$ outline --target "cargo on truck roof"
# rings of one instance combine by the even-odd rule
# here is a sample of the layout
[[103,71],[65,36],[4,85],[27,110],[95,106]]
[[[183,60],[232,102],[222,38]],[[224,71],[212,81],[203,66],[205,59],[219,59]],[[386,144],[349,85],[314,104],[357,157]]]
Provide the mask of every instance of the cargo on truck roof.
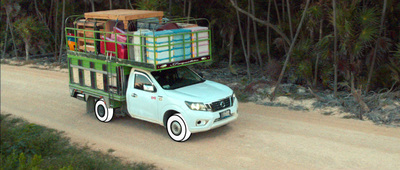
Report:
[[74,58],[82,57],[103,60],[109,60],[118,64],[130,67],[138,67],[149,70],[161,70],[204,62],[211,61],[212,57],[211,48],[211,33],[206,19],[184,18],[163,18],[165,14],[161,11],[118,9],[116,10],[111,10],[85,13],[83,16],[72,16],[66,19],[66,34],[68,54]]

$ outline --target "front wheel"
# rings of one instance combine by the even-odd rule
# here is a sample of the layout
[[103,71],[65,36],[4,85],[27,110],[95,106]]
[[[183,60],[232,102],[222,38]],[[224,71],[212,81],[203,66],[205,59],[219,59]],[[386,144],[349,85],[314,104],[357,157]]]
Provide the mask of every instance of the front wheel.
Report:
[[95,113],[96,117],[99,121],[107,123],[108,122],[113,118],[114,109],[112,108],[108,108],[105,102],[104,103],[104,99],[99,99],[101,100],[96,101],[95,108]]
[[188,140],[191,135],[191,133],[188,128],[188,127],[181,114],[176,114],[168,118],[166,127],[168,134],[170,137],[172,139],[177,142],[183,142],[187,140]]

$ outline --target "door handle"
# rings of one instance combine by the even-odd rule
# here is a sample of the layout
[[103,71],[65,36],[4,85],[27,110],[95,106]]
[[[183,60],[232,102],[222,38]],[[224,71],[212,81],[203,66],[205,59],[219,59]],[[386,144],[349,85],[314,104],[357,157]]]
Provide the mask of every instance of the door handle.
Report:
[[133,97],[137,97],[137,94],[136,93],[132,93],[131,96]]

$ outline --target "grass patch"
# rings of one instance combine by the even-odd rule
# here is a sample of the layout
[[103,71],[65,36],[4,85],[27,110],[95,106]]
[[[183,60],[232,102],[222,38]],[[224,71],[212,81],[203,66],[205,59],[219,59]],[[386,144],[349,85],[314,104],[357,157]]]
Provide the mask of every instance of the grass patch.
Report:
[[334,113],[331,111],[327,112],[323,112],[322,114],[326,116],[332,115]]
[[154,165],[142,163],[123,163],[121,159],[110,154],[115,150],[109,149],[108,153],[103,153],[99,151],[90,150],[88,146],[82,147],[75,144],[71,144],[69,138],[64,137],[62,132],[51,129],[31,123],[25,121],[19,118],[15,118],[10,115],[1,114],[0,118],[1,124],[1,134],[0,149],[1,153],[0,162],[2,170],[15,169],[157,169]]
[[346,115],[341,118],[345,119],[354,119],[359,118],[355,115],[353,114],[349,115]]

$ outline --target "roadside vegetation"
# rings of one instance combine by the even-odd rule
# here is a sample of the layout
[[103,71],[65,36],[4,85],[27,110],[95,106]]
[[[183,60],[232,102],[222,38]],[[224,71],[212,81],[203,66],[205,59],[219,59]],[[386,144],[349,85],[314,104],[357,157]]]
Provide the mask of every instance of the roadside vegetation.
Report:
[[298,87],[307,92],[307,96],[315,98],[323,106],[334,105],[352,113],[354,118],[361,119],[381,120],[376,112],[385,112],[382,108],[394,108],[394,114],[383,114],[383,117],[390,117],[391,122],[400,122],[400,114],[400,63],[400,1],[396,0],[341,0],[308,0],[304,1],[274,0],[259,1],[251,0],[211,0],[206,2],[198,0],[121,0],[117,1],[107,0],[87,0],[81,1],[51,0],[47,1],[33,0],[1,0],[1,12],[0,29],[2,62],[6,59],[24,59],[28,60],[44,58],[65,67],[65,38],[63,34],[63,22],[66,17],[72,15],[81,15],[86,12],[114,9],[164,10],[166,17],[174,16],[204,18],[209,19],[212,32],[213,62],[202,65],[202,69],[206,68],[214,72],[221,73],[214,70],[225,70],[220,74],[211,76],[216,79],[229,78],[220,81],[226,84],[231,83],[240,98],[246,101],[254,101],[254,95],[272,102],[280,96],[291,96],[298,98],[295,93],[287,93],[287,87]]
[[0,169],[5,170],[11,170],[18,169],[22,170],[29,169],[61,169],[65,170],[80,169],[153,169],[157,169],[154,165],[142,163],[127,163],[112,155],[112,149],[109,150],[109,153],[103,153],[99,151],[90,150],[88,146],[82,147],[75,144],[71,144],[68,138],[64,137],[63,133],[55,130],[27,122],[19,118],[14,117],[9,114],[4,114],[2,113],[0,117],[1,125],[1,152]]

